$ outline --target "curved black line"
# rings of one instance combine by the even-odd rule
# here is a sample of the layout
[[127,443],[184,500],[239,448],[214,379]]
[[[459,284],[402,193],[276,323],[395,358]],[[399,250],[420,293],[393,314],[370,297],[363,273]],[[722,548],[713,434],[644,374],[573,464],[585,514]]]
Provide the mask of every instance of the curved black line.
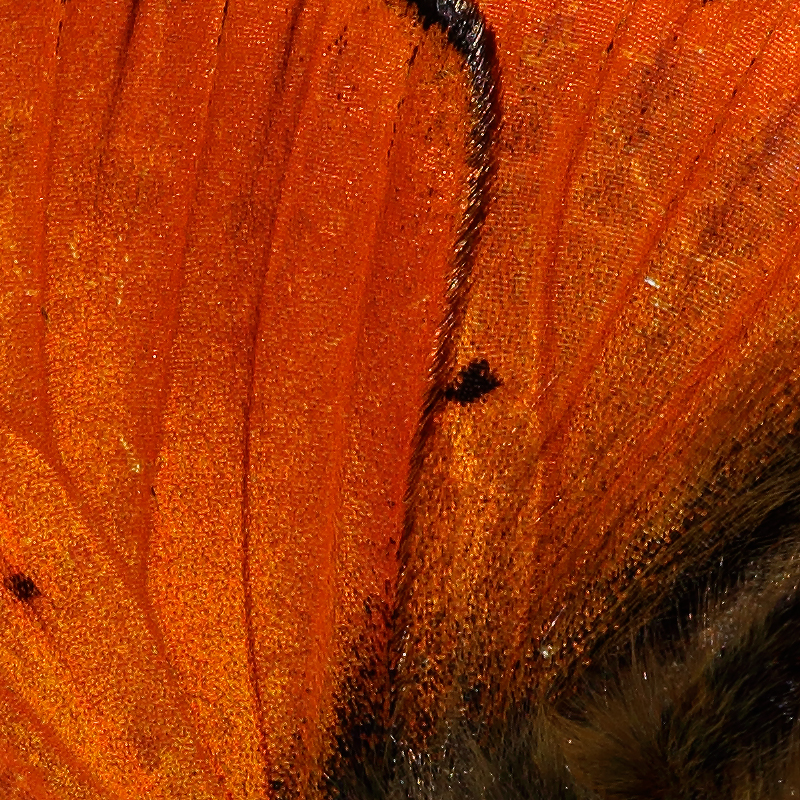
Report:
[[415,524],[416,498],[428,444],[436,428],[438,412],[448,400],[448,389],[456,366],[453,353],[456,333],[462,322],[468,302],[470,279],[490,201],[492,184],[496,168],[496,135],[502,120],[500,72],[494,36],[474,0],[411,0],[408,5],[415,8],[424,28],[437,26],[444,32],[450,44],[463,59],[469,84],[471,125],[467,146],[468,186],[467,205],[457,233],[446,302],[446,314],[438,333],[437,347],[432,366],[432,382],[423,405],[421,419],[414,440],[406,498],[406,511],[398,554],[400,573],[395,599],[394,623],[390,648],[390,678],[393,689],[390,703],[393,730],[390,739],[396,749],[403,738],[400,709],[402,690],[398,690],[398,680],[405,648],[404,641],[407,633],[402,615],[407,603],[409,590],[407,568]]
[[440,331],[433,367],[434,384],[425,402],[415,454],[415,462],[420,448],[426,437],[429,417],[441,401],[444,392],[452,348],[453,334],[463,316],[467,287],[489,202],[491,185],[495,170],[495,135],[501,121],[499,66],[496,55],[495,39],[476,3],[471,0],[410,0],[409,5],[415,9],[424,28],[439,27],[446,35],[449,42],[462,58],[469,74],[471,127],[467,150],[467,165],[469,169],[467,207],[459,227],[454,247],[454,256],[448,291],[446,316]]
[[[468,296],[469,281],[490,200],[492,182],[496,169],[496,135],[502,119],[499,64],[496,53],[495,38],[474,0],[410,0],[409,6],[416,9],[424,28],[438,26],[446,35],[449,42],[462,57],[469,75],[471,126],[468,143],[468,203],[455,240],[453,264],[448,287],[446,316],[439,330],[437,347],[432,366],[433,381],[425,400],[413,447],[408,488],[406,495],[406,514],[399,552],[401,566],[407,562],[406,548],[413,528],[414,498],[425,456],[424,449],[434,430],[436,413],[448,397],[449,376],[454,370],[452,359],[454,335],[463,318]],[[397,609],[402,608],[405,600],[402,584],[398,590]]]
[[390,648],[390,678],[393,688],[390,704],[393,721],[397,714],[399,697],[396,691],[406,632],[401,613],[408,600],[407,568],[415,523],[415,500],[425,458],[425,450],[435,430],[438,412],[448,400],[449,379],[455,368],[453,356],[455,334],[463,319],[468,299],[470,278],[490,201],[492,183],[496,168],[496,135],[502,119],[500,73],[494,36],[474,0],[409,0],[409,7],[415,8],[424,28],[439,27],[446,35],[449,43],[463,59],[469,80],[471,126],[467,145],[468,187],[467,205],[457,233],[447,294],[445,319],[439,329],[437,346],[432,365],[432,382],[423,405],[421,417],[414,440],[405,502],[406,508],[398,555],[400,574],[395,597],[394,623]]
[[[445,317],[439,329],[436,350],[431,368],[432,382],[424,402],[420,421],[415,436],[406,497],[406,512],[398,555],[402,569],[407,562],[407,549],[413,527],[413,499],[420,476],[425,446],[434,428],[436,412],[450,399],[471,402],[501,383],[486,367],[486,375],[465,393],[463,376],[450,380],[455,369],[452,359],[454,335],[462,320],[467,301],[470,276],[490,200],[492,182],[496,166],[495,148],[496,134],[501,122],[500,77],[494,36],[474,0],[408,0],[408,7],[415,12],[423,28],[438,27],[463,60],[468,84],[471,122],[467,144],[467,205],[457,231],[447,291]],[[360,686],[350,686],[346,692],[346,707],[341,709],[339,736],[327,787],[334,797],[357,797],[374,790],[381,796],[381,786],[394,769],[396,755],[402,747],[396,736],[396,685],[398,654],[402,652],[403,625],[398,615],[405,602],[401,576],[392,616],[392,640],[390,644],[389,682],[392,687],[387,720],[385,708],[376,708],[372,714],[365,714],[361,702],[369,703]],[[360,678],[365,684],[370,682],[369,675]]]
[[[495,141],[501,118],[499,63],[496,54],[495,38],[474,0],[409,0],[409,6],[414,7],[424,28],[438,26],[447,36],[449,42],[462,57],[469,76],[472,125],[467,143],[468,189],[467,206],[461,221],[454,246],[454,256],[448,287],[445,318],[439,330],[437,346],[432,365],[432,382],[423,405],[420,423],[415,436],[406,499],[407,512],[400,547],[401,564],[405,560],[403,554],[413,523],[413,499],[424,459],[424,448],[433,431],[436,412],[447,399],[448,376],[453,371],[452,356],[454,335],[463,317],[467,300],[469,281],[490,199],[492,181],[496,170]],[[398,607],[402,606],[403,598],[398,596]]]

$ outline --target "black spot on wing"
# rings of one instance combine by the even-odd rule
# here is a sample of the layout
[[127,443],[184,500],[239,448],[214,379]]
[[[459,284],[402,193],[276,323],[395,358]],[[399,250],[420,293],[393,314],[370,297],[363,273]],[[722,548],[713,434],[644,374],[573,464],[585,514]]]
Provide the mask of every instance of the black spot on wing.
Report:
[[472,403],[480,399],[501,385],[502,381],[491,371],[488,361],[481,359],[472,362],[461,370],[456,379],[445,388],[445,399],[454,400],[463,405]]
[[467,165],[469,169],[466,207],[456,235],[448,295],[448,307],[439,335],[439,341],[433,367],[436,382],[426,401],[418,442],[424,441],[427,433],[426,420],[434,413],[437,400],[441,395],[443,379],[452,369],[452,349],[454,334],[463,315],[467,300],[467,283],[474,262],[482,228],[491,198],[491,185],[495,169],[495,141],[501,118],[500,66],[496,51],[495,38],[475,0],[409,0],[409,6],[415,10],[423,28],[437,27],[444,32],[450,45],[462,57],[469,89],[471,125],[467,142]]
[[11,575],[5,578],[3,582],[6,589],[13,594],[16,599],[22,602],[28,602],[41,595],[32,578],[20,572]]

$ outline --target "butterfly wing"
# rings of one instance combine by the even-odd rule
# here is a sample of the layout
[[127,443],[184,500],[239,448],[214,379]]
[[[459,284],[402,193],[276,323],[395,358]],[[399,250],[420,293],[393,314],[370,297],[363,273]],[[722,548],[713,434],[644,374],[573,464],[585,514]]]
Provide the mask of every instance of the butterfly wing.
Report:
[[[551,688],[586,655],[635,577],[685,540],[708,502],[734,499],[776,455],[793,429],[797,341],[794,274],[797,177],[798,11],[793,3],[482,3],[494,41],[501,119],[492,121],[492,183],[475,181],[475,82],[461,62],[471,35],[419,24],[405,6],[375,2],[351,4],[31,5],[2,11],[0,95],[4,100],[2,229],[3,602],[1,787],[22,796],[245,797],[313,792],[336,746],[396,722],[413,740],[438,722],[458,686],[488,710]],[[453,287],[454,244],[471,209],[470,186],[479,188],[482,224]],[[440,326],[447,314],[424,427],[411,448]],[[415,469],[400,563],[397,556],[409,462]],[[402,570],[398,618],[391,619],[398,565]],[[461,5],[415,6],[424,15]]]
[[590,2],[573,7],[532,4],[523,8],[487,4],[483,12],[497,37],[503,116],[496,143],[498,164],[489,208],[452,347],[439,379],[444,385],[465,366],[485,360],[502,385],[473,404],[451,402],[445,391],[417,457],[422,464],[413,488],[402,623],[402,666],[414,726],[425,727],[438,717],[454,684],[479,692],[481,707],[528,694],[579,662],[585,642],[633,578],[663,547],[679,539],[700,498],[717,503],[736,495],[780,448],[796,422],[793,377],[797,369],[796,258],[798,135],[797,9],[791,6]]
[[[410,448],[443,306],[447,266],[465,187],[465,96],[459,59],[438,35],[413,28],[410,17],[377,1],[365,7],[205,3],[190,6],[34,7],[3,30],[3,61],[20,67],[3,71],[10,198],[5,210],[4,296],[8,305],[3,368],[9,516],[4,548],[7,667],[8,717],[44,734],[7,732],[10,776],[27,775],[25,790],[38,797],[67,795],[73,780],[97,796],[262,797],[286,785],[300,791],[330,750],[337,700],[365,663],[386,665],[389,615]],[[24,600],[12,590],[30,579],[39,594]],[[43,542],[35,530],[61,516]],[[45,557],[48,548],[59,549],[58,566]]]

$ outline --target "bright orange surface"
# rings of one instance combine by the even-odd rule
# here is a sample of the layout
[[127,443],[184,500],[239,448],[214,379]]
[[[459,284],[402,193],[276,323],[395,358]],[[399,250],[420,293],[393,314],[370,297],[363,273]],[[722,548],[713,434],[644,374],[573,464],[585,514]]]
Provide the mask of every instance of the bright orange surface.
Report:
[[343,686],[367,659],[387,661],[387,610],[392,599],[408,462],[444,302],[446,272],[465,189],[466,93],[458,58],[405,14],[376,1],[353,10],[350,4],[180,3],[138,4],[76,2],[0,8],[0,95],[3,99],[2,314],[2,577],[23,572],[40,592],[26,603],[0,589],[3,606],[0,684],[5,687],[0,778],[27,797],[264,797],[318,780]]
[[618,2],[493,4],[484,7],[499,40],[503,68],[504,115],[497,180],[462,327],[457,333],[451,375],[473,360],[486,358],[504,385],[479,404],[441,408],[412,503],[411,563],[404,587],[405,656],[401,659],[411,717],[425,725],[459,674],[485,688],[487,700],[531,691],[579,655],[583,636],[662,542],[675,540],[700,493],[730,495],[755,473],[799,417],[795,376],[800,366],[800,332],[797,229],[800,174],[800,5],[793,3]]
[[[313,793],[351,688],[368,665],[373,704],[385,702],[389,630],[412,445],[444,310],[446,281],[467,189],[468,90],[458,57],[435,30],[424,33],[399,2],[207,0],[2,2],[0,16],[0,579],[24,573],[39,593],[23,602],[0,583],[0,795],[23,798],[255,798]],[[470,361],[486,358],[503,383],[481,403],[441,406],[413,489],[401,610],[403,715],[418,730],[436,716],[456,678],[514,695],[546,689],[550,676],[580,654],[582,635],[664,541],[673,541],[699,492],[729,492],[774,450],[798,417],[797,204],[800,169],[800,2],[575,1],[488,2],[480,5],[497,40],[503,111],[489,211],[445,381]]]

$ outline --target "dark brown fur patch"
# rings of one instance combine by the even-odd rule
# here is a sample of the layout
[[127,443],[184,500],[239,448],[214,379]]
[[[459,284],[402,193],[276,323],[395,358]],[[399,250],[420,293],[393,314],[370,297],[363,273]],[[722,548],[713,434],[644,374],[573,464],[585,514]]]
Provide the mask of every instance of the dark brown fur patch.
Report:
[[359,755],[357,769],[337,775],[333,795],[361,800],[369,798],[555,800],[606,798],[610,800],[690,800],[716,797],[779,800],[800,794],[800,461],[793,445],[742,494],[725,502],[709,503],[701,526],[688,525],[681,546],[654,567],[669,580],[643,574],[599,627],[587,662],[557,681],[547,702],[531,708],[511,708],[504,718],[475,724],[454,712],[427,753],[418,753],[402,746],[399,732],[388,732],[384,743]]

